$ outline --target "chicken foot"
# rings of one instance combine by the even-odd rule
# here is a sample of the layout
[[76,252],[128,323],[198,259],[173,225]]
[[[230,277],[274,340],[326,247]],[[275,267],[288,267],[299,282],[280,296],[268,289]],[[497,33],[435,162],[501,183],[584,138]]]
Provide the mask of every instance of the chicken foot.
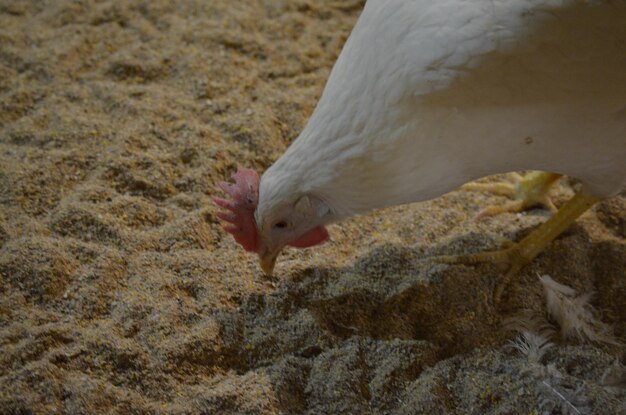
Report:
[[483,218],[505,212],[519,212],[538,205],[544,206],[553,212],[557,211],[549,196],[549,190],[552,184],[562,176],[558,174],[538,171],[529,173],[524,176],[517,173],[510,173],[512,183],[503,182],[491,183],[469,183],[464,185],[459,189],[467,191],[485,191],[498,195],[502,195],[515,199],[502,205],[495,205],[489,206],[483,209],[476,215],[476,219],[483,219]]
[[436,262],[450,263],[473,264],[488,262],[499,264],[506,264],[510,267],[496,287],[494,294],[494,303],[499,304],[503,291],[520,269],[530,262],[579,217],[601,199],[597,197],[585,194],[583,191],[579,191],[551,217],[519,242],[512,242],[504,249],[467,255],[447,255],[434,258]]

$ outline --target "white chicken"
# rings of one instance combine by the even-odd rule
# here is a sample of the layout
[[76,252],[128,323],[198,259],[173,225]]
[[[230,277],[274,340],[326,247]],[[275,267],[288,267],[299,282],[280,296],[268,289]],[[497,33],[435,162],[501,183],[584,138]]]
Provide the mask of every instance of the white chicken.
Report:
[[234,176],[235,184],[219,184],[234,200],[214,199],[229,211],[218,215],[232,224],[226,228],[247,250],[257,252],[264,272],[271,273],[277,256],[285,246],[309,247],[329,238],[324,225],[379,208],[431,199],[483,176],[518,170],[540,170],[546,172],[529,178],[524,186],[530,190],[518,207],[544,200],[548,186],[561,174],[579,178],[584,186],[558,213],[512,248],[466,258],[468,262],[488,260],[510,263],[509,276],[516,272],[594,203],[618,193],[626,183],[626,1],[540,0],[369,0],[334,66],[317,107],[299,137],[260,179],[253,170],[242,169]]

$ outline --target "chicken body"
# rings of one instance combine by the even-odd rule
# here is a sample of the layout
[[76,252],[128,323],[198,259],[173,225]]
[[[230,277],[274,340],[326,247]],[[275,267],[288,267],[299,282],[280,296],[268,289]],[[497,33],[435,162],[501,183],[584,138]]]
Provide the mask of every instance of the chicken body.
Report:
[[[588,194],[603,198],[619,193],[626,183],[626,1],[465,0],[369,0],[333,69],[319,103],[301,135],[261,178],[256,216],[261,257],[275,257],[284,246],[310,229],[378,208],[432,199],[478,177],[516,170],[542,170],[580,178]],[[297,206],[304,196],[308,200],[304,209]]]

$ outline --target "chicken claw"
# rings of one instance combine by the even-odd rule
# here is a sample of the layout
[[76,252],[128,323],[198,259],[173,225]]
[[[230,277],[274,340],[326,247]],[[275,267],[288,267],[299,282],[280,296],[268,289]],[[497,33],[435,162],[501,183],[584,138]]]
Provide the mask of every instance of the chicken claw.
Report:
[[504,249],[467,255],[448,255],[432,258],[437,262],[455,264],[475,264],[487,262],[498,264],[505,264],[509,266],[508,270],[496,287],[494,293],[494,304],[498,305],[504,290],[508,285],[513,277],[527,264],[533,260],[546,246],[566,229],[581,215],[601,199],[580,191],[559,209],[557,213],[548,219],[520,241],[509,245]]
[[495,205],[489,206],[481,210],[476,216],[477,220],[505,212],[519,212],[538,205],[544,206],[553,212],[557,211],[548,194],[551,186],[560,176],[559,174],[544,172],[532,172],[524,176],[517,173],[512,173],[508,176],[512,179],[512,183],[503,182],[491,183],[469,183],[462,186],[460,190],[471,191],[484,191],[499,195],[506,196],[515,199],[502,205]]

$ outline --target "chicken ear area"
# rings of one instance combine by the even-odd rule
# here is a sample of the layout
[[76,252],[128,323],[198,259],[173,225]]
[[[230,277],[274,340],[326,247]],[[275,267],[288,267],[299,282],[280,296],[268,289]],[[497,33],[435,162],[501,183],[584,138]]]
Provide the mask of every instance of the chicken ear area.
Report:
[[299,248],[306,248],[314,246],[325,242],[329,238],[329,234],[327,230],[323,226],[319,226],[307,232],[294,241],[290,242],[288,245],[292,247]]

